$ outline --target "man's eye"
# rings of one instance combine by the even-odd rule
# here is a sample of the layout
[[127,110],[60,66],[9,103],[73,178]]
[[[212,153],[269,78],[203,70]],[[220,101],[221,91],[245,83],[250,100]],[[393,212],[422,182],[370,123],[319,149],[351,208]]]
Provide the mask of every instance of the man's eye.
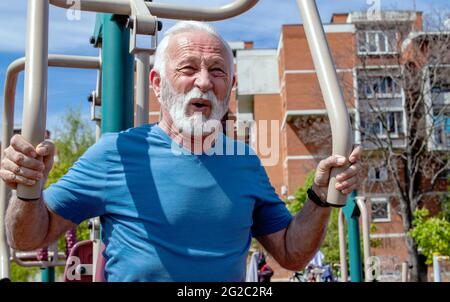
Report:
[[220,68],[214,68],[210,71],[212,71],[216,73],[224,73],[224,70]]

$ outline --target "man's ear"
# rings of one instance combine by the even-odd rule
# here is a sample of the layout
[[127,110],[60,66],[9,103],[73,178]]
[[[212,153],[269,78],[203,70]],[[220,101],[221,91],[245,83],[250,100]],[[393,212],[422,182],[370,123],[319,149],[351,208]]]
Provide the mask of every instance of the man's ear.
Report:
[[159,101],[160,97],[161,83],[161,78],[159,72],[154,69],[152,69],[150,73],[150,82],[152,86],[153,92],[154,90],[155,95],[158,99]]
[[231,85],[233,88],[236,83],[236,75],[234,72],[232,80],[232,85]]

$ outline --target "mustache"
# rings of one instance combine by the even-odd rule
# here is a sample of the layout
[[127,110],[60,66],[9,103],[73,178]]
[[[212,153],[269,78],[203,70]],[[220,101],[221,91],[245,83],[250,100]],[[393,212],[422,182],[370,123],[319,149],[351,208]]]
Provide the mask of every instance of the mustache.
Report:
[[204,99],[210,101],[212,108],[213,108],[217,105],[218,101],[217,97],[215,95],[212,90],[208,90],[207,92],[202,92],[199,88],[195,87],[183,95],[184,97],[184,106],[187,106],[192,99]]

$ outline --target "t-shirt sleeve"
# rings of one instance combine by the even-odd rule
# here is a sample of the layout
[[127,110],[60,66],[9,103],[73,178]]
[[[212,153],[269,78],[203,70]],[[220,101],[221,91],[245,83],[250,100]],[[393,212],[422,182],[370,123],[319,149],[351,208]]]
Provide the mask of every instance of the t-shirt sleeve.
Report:
[[256,189],[256,201],[253,215],[252,236],[254,237],[266,235],[279,231],[287,227],[292,220],[292,216],[288,210],[285,203],[279,198],[270,182],[270,181],[263,166],[259,165],[257,174],[259,186]]
[[49,186],[43,193],[44,200],[48,207],[57,214],[66,219],[78,224],[86,219],[102,215],[105,211],[105,196],[104,189],[106,186],[108,170],[107,152],[111,145],[112,139],[112,135],[103,135],[101,139],[87,150],[69,170],[66,174],[55,183]]

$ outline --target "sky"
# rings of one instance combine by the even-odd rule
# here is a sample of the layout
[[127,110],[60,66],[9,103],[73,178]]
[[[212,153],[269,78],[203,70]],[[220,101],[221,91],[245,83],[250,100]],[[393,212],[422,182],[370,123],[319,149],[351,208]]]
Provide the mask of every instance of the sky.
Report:
[[[279,40],[280,31],[283,24],[296,24],[301,23],[300,13],[295,0],[260,0],[256,6],[242,15],[224,21],[212,22],[227,41],[254,41],[254,48],[276,48]],[[62,119],[69,108],[79,109],[85,119],[89,119],[90,111],[87,96],[95,89],[96,71],[74,69],[50,68],[48,80],[48,95],[47,128],[53,132],[61,125]],[[98,56],[98,50],[89,45],[89,39],[93,32],[95,21],[95,13],[87,12],[81,12],[79,18],[74,20],[73,15],[68,15],[67,10],[51,6],[50,10],[49,37],[49,54],[60,54]],[[0,0],[0,88],[4,90],[5,73],[9,64],[16,59],[25,55],[25,44],[27,0]],[[366,11],[375,1],[379,1],[383,10],[413,10],[414,8],[427,14],[433,14],[437,12],[450,11],[450,0],[316,0],[323,23],[329,23],[332,13],[358,11]],[[154,0],[154,2],[172,3],[196,6],[217,6],[229,3],[233,0]],[[23,106],[23,73],[19,78],[16,91],[15,124],[20,125]],[[175,24],[174,20],[160,19],[163,23],[163,32]],[[3,91],[0,95],[1,104],[3,104]]]

